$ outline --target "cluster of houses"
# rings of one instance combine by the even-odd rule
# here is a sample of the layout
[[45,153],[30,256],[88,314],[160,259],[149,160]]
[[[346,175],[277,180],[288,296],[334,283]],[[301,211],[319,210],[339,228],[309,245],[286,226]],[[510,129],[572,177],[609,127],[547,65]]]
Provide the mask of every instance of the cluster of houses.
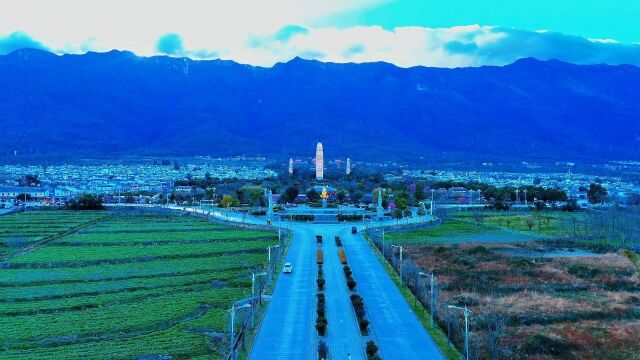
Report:
[[84,192],[76,188],[64,186],[56,187],[30,187],[8,186],[0,186],[0,207],[6,208],[14,206],[17,203],[28,202],[32,202],[44,204],[51,204],[63,202],[79,195]]

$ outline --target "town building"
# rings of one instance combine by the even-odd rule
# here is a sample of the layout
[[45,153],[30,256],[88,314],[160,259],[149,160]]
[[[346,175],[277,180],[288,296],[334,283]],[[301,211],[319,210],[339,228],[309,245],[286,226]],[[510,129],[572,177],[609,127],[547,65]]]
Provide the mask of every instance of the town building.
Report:
[[20,198],[20,197],[25,195],[33,200],[41,200],[49,197],[50,193],[47,188],[33,187],[24,187],[6,186],[2,186],[0,189],[0,199],[7,200],[24,200]]

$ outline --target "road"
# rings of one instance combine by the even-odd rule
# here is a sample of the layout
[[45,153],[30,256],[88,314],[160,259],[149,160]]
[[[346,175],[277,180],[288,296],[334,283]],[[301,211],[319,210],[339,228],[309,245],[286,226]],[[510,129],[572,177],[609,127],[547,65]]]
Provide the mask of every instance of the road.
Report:
[[335,243],[335,237],[343,227],[339,226],[316,226],[316,230],[323,236],[324,266],[323,266],[326,283],[325,293],[326,297],[326,308],[328,325],[327,343],[332,359],[347,359],[348,354],[351,354],[353,360],[365,359],[364,345],[350,299],[350,294],[346,283],[346,279],[338,253],[338,247]]
[[351,305],[344,275],[337,254],[334,236],[340,234],[354,277],[357,281],[359,294],[363,297],[373,333],[383,359],[444,359],[438,349],[362,236],[350,234],[351,226],[326,224],[293,224],[294,237],[286,261],[294,263],[294,274],[280,276],[251,353],[250,359],[315,359],[318,339],[315,333],[315,296],[316,292],[315,277],[315,234],[322,234],[324,239],[324,249],[328,329],[327,341],[332,359],[347,359],[347,353],[351,353],[353,359],[365,359],[364,342],[360,334]]
[[317,345],[315,338],[315,297],[316,291],[315,242],[313,234],[309,228],[299,227],[294,233],[285,261],[293,263],[293,273],[279,276],[266,312],[251,352],[249,359],[261,360],[276,359],[286,360],[291,359],[311,359],[316,357]]
[[[316,312],[316,274],[317,268],[315,264],[316,234],[324,235],[324,248],[328,332],[326,339],[332,359],[347,359],[347,353],[351,354],[353,360],[365,358],[363,338],[360,334],[351,305],[348,291],[334,240],[336,234],[340,234],[357,286],[357,290],[364,300],[371,331],[379,348],[380,356],[386,360],[403,359],[444,359],[441,354],[365,240],[360,234],[351,235],[351,224],[314,224],[285,222],[283,226],[290,228],[294,235],[285,261],[293,264],[293,274],[280,274],[250,355],[250,360],[276,359],[316,359],[318,338],[315,328]],[[264,219],[245,216],[232,213],[189,208],[176,207],[176,210],[204,213],[224,220],[260,224],[265,224]],[[392,221],[367,223],[368,227],[396,224]],[[423,219],[411,219],[412,224]],[[361,229],[365,226],[360,222],[357,227]]]
[[359,293],[364,299],[366,310],[381,353],[384,359],[443,359],[441,353],[414,313],[377,258],[361,234],[353,235],[347,230],[343,230],[341,234],[345,250],[356,281]]

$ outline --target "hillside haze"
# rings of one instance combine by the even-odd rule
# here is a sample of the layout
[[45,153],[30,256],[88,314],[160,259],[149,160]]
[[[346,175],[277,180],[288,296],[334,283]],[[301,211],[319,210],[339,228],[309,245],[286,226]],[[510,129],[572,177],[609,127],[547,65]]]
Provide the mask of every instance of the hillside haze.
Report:
[[338,64],[296,59],[267,68],[255,67],[222,60],[202,61],[168,57],[139,57],[129,52],[92,53],[58,56],[44,51],[23,49],[0,57],[0,154],[38,154],[46,156],[115,156],[124,154],[213,155],[261,154],[270,156],[313,155],[315,141],[322,140],[328,158],[347,157],[369,160],[432,158],[452,156],[477,160],[518,159],[583,159],[596,160],[640,159],[640,69],[633,66],[583,66],[555,61],[521,60],[508,66],[452,69],[418,67],[400,68],[388,63]]

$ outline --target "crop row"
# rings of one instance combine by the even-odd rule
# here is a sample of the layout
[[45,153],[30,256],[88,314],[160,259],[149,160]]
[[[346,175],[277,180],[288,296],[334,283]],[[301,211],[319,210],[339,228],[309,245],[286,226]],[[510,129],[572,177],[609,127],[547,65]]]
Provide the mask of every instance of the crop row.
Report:
[[173,232],[169,233],[162,231],[138,233],[97,233],[93,234],[83,233],[75,234],[56,241],[55,243],[75,243],[82,242],[98,244],[103,243],[116,242],[120,243],[127,242],[150,242],[175,241],[182,240],[187,241],[191,240],[214,239],[236,238],[240,239],[245,238],[256,238],[260,237],[273,236],[273,233],[262,231],[230,230],[224,231],[195,231]]
[[232,279],[238,276],[239,269],[226,270],[204,271],[197,273],[177,274],[170,276],[145,277],[89,282],[57,283],[37,285],[21,286],[15,286],[4,288],[0,292],[0,309],[6,302],[26,302],[41,299],[69,298],[83,295],[84,294],[107,293],[122,291],[131,291],[131,289],[146,288],[155,288],[169,286],[178,286],[214,278],[223,280]]
[[[241,271],[236,269],[227,271],[205,272],[198,274],[180,275],[161,277],[142,278],[114,281],[107,281],[36,286],[18,287],[3,289],[2,299],[0,303],[0,312],[5,312],[7,308],[14,308],[18,306],[31,307],[41,307],[48,306],[56,300],[63,300],[60,305],[68,305],[70,300],[85,297],[92,297],[122,293],[131,293],[136,291],[157,289],[176,288],[198,284],[207,284],[212,285],[215,280],[215,286],[248,286],[248,276],[242,276]],[[28,295],[23,297],[18,295]]]
[[202,270],[222,270],[232,268],[248,268],[264,264],[266,256],[265,254],[255,253],[228,255],[213,258],[196,258],[166,259],[153,261],[123,264],[111,264],[72,268],[55,268],[5,269],[0,270],[0,285],[7,286],[16,285],[37,284],[50,282],[77,281],[96,281],[145,276],[155,276],[176,274]]
[[[184,332],[180,327],[176,327],[146,335],[125,339],[92,341],[74,344],[67,344],[54,347],[42,347],[25,350],[18,350],[0,351],[0,358],[7,360],[40,360],[61,359],[78,360],[82,359],[103,360],[121,360],[138,358],[143,356],[166,355],[173,358],[194,359],[198,356],[207,355],[207,359],[211,359],[208,337],[200,334]],[[212,313],[211,322],[206,325],[222,322],[218,318],[226,314]]]
[[80,339],[122,333],[142,333],[159,329],[165,323],[178,323],[197,312],[201,304],[211,304],[225,308],[238,298],[239,292],[235,289],[212,289],[207,291],[184,294],[176,294],[153,298],[130,304],[117,305],[74,312],[67,312],[56,314],[42,314],[23,316],[6,316],[0,317],[0,329],[1,337],[7,346],[14,348],[31,348],[38,342],[72,335]]
[[265,249],[269,246],[274,244],[274,241],[234,241],[216,243],[171,245],[135,246],[109,247],[80,246],[71,248],[64,246],[48,246],[15,257],[9,262],[13,264],[20,263],[38,263],[76,261],[91,261],[160,256],[169,257],[173,255],[181,255],[234,252],[241,251],[251,251],[261,249]]
[[[11,316],[28,315],[50,313],[55,313],[59,314],[65,312],[80,311],[92,308],[110,306],[116,304],[124,304],[138,302],[147,299],[165,296],[173,294],[182,294],[185,296],[190,296],[189,294],[211,289],[214,281],[223,285],[225,289],[246,289],[250,286],[250,282],[246,279],[228,278],[224,278],[212,280],[212,278],[198,282],[162,286],[154,288],[131,288],[121,291],[93,295],[73,296],[66,298],[60,298],[22,302],[10,302],[0,304],[0,314],[4,316]],[[239,291],[240,297],[243,291]]]

